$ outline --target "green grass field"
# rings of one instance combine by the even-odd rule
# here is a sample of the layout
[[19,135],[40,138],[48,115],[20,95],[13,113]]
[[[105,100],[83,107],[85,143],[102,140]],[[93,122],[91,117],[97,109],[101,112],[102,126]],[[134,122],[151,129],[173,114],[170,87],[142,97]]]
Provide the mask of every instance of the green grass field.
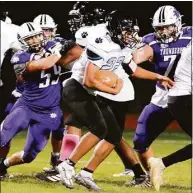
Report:
[[[13,167],[9,169],[9,173],[15,176],[11,179],[1,182],[1,192],[4,193],[65,193],[69,192],[76,193],[82,193],[89,192],[86,188],[76,185],[73,190],[66,189],[63,185],[56,183],[47,183],[37,179],[34,177],[34,173],[42,171],[42,167],[49,166],[49,162],[51,147],[50,142],[41,154],[40,153],[34,162],[27,164]],[[152,188],[148,189],[136,188],[132,188],[124,187],[124,183],[129,180],[131,180],[131,177],[126,177],[116,178],[112,177],[113,174],[121,172],[123,170],[123,166],[120,160],[117,155],[113,152],[99,167],[95,172],[94,177],[99,186],[103,189],[103,192],[108,193],[150,193],[157,192]],[[164,184],[161,188],[160,193],[191,193],[191,160],[185,162],[179,163],[171,167],[164,171]],[[164,132],[153,144],[153,148],[157,157],[166,155],[190,143],[190,139],[183,133],[168,133]],[[12,145],[10,154],[22,150],[25,140],[26,132],[20,134],[12,141]],[[81,167],[83,167],[86,162],[91,154],[90,152],[89,155],[85,156],[77,165],[76,171],[79,171]],[[133,132],[127,132],[123,134],[127,139],[130,144],[132,144]]]

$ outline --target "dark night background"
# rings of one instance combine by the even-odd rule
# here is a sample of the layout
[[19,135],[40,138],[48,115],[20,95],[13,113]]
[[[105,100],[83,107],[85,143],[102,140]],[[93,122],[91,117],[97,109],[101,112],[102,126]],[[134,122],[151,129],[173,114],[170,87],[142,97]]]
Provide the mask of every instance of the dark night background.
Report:
[[[137,18],[140,29],[140,35],[142,36],[153,31],[151,24],[151,19],[156,11],[160,6],[167,5],[172,5],[183,15],[182,22],[188,25],[192,25],[192,1],[180,1],[176,2],[174,1],[170,2],[166,1],[113,1],[92,1],[87,5],[90,7],[101,7],[108,11],[117,10],[123,10],[127,14],[132,17]],[[55,21],[58,25],[58,33],[60,33],[62,37],[71,37],[68,30],[67,19],[68,13],[72,8],[76,1],[34,1],[29,2],[25,1],[24,2],[18,1],[12,2],[0,2],[0,9],[9,11],[9,16],[14,24],[20,25],[25,22],[29,21],[33,21],[36,16],[40,14],[48,14],[53,17]],[[135,101],[131,103],[131,107],[129,111],[133,113],[137,113],[141,111],[145,104],[148,104],[152,95],[154,91],[154,82],[142,80],[133,80],[134,85],[136,93],[135,95],[136,97]],[[143,67],[147,69],[153,70],[152,65],[148,63],[144,63]]]

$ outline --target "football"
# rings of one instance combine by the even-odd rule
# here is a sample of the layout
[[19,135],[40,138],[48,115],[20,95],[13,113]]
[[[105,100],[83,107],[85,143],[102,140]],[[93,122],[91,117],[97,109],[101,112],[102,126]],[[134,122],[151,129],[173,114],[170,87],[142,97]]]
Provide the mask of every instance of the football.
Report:
[[115,87],[117,83],[118,77],[114,72],[106,70],[98,70],[95,74],[95,78],[99,81],[108,86],[112,88],[113,87]]

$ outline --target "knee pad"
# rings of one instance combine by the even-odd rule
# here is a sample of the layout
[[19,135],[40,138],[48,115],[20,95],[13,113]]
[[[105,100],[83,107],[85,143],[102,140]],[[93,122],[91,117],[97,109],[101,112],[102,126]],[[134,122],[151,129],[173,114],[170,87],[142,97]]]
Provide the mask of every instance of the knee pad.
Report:
[[64,133],[64,128],[60,128],[57,130],[52,132],[52,138],[53,138],[58,141],[63,139]]
[[64,134],[62,145],[60,152],[60,160],[63,161],[68,158],[79,142],[80,138],[78,135],[70,134]]
[[30,163],[34,160],[36,156],[29,152],[30,153],[23,152],[22,159],[24,163]]

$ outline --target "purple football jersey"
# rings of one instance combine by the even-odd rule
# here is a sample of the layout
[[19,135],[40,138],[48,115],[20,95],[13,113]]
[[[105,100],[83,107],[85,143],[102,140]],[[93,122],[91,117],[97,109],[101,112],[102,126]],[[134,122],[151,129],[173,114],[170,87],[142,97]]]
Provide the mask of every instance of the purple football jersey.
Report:
[[17,81],[16,82],[16,89],[15,90],[21,94],[22,94],[24,90],[24,86],[23,82]]
[[[23,74],[24,82],[24,90],[21,97],[27,105],[34,109],[44,110],[46,109],[50,109],[59,105],[61,97],[60,93],[61,89],[61,85],[59,81],[59,76],[61,71],[61,67],[55,65],[49,69],[40,71],[32,72],[29,73],[27,72]],[[20,69],[18,68],[24,69],[24,65],[28,62],[32,60],[37,60],[43,57],[39,55],[25,51],[20,51],[15,53],[11,60],[14,66],[16,66],[17,70]],[[51,41],[44,46],[45,51],[46,51],[57,42]]]
[[[153,60],[155,71],[155,72],[160,74],[163,75],[168,76],[171,78],[173,78],[174,72],[178,62],[181,56],[182,49],[188,45],[192,38],[192,27],[184,27],[181,34],[177,40],[173,42],[169,43],[163,43],[157,40],[156,34],[155,33],[151,33],[143,37],[142,42],[142,43],[147,44],[152,47],[154,54]],[[158,84],[160,83],[156,84],[160,87],[162,87],[162,86]]]

